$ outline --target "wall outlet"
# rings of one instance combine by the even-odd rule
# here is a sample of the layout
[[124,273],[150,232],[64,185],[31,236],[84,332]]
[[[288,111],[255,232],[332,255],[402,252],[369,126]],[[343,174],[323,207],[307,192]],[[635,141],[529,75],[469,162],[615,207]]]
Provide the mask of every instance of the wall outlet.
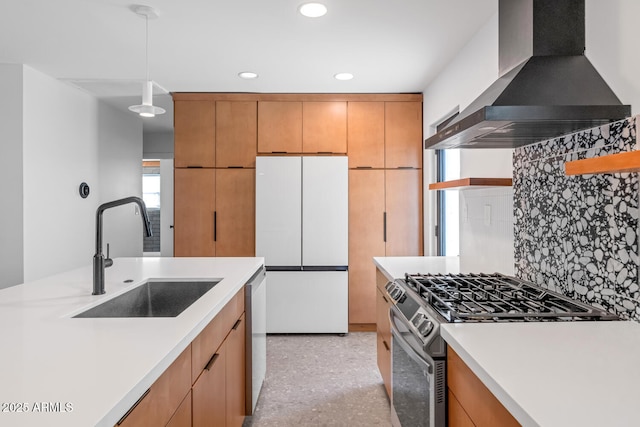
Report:
[[486,226],[490,226],[491,224],[491,205],[484,205],[484,225]]

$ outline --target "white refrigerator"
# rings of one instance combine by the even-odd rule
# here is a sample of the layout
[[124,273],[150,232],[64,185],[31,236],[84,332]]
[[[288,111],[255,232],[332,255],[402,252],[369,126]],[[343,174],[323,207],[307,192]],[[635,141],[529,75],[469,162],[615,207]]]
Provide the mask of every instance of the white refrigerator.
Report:
[[266,156],[256,159],[256,256],[264,257],[267,270],[267,333],[348,333],[348,162],[346,156],[306,156],[302,157]]

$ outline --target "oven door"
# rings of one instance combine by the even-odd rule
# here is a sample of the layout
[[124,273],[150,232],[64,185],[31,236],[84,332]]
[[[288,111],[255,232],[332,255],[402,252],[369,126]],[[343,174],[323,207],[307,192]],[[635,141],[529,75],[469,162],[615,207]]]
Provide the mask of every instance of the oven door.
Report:
[[397,427],[444,427],[446,423],[446,403],[443,393],[440,389],[445,385],[445,360],[433,360],[423,352],[421,342],[404,322],[396,307],[391,307],[390,312],[390,318],[392,337],[391,401],[392,417],[392,426]]

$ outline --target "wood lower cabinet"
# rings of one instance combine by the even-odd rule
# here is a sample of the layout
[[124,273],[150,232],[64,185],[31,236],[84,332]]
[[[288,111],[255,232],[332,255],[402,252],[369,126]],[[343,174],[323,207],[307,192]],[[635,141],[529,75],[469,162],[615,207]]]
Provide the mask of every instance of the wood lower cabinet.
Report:
[[255,256],[255,169],[211,169],[190,168],[186,169],[174,169],[174,253],[176,257],[187,256]]
[[384,275],[380,271],[376,269],[376,306],[377,328],[377,362],[388,396],[391,397],[391,332],[389,320],[389,310],[392,304],[386,296],[384,287],[388,281]]
[[174,167],[215,167],[215,156],[216,118],[214,101],[174,101]]
[[302,149],[303,153],[334,153],[347,154],[347,103],[344,101],[323,101],[319,102],[305,101],[303,104],[303,116],[302,120],[303,128],[303,136]]
[[244,304],[244,290],[240,290],[234,297],[202,332],[193,340],[192,377],[194,382],[193,387],[193,426],[241,426],[244,420],[246,404],[245,399],[245,327]]
[[245,328],[246,326],[244,313],[235,323],[225,342],[228,354],[226,361],[226,426],[242,427],[245,415]]
[[183,401],[178,408],[166,427],[192,427],[192,393],[190,390],[189,392]]
[[227,356],[226,347],[224,344],[219,347],[206,364],[204,369],[195,384],[193,384],[193,427],[226,426],[226,360]]
[[298,101],[258,101],[258,153],[302,153],[302,102]]
[[447,403],[448,409],[448,425],[452,427],[475,427],[475,425],[471,419],[453,393],[449,389],[448,394],[448,399]]
[[462,360],[451,347],[447,347],[447,381],[449,400],[448,407],[449,427],[485,426],[498,427],[510,427],[521,426],[518,422]]
[[127,427],[142,426],[165,426],[183,403],[191,388],[191,346],[189,346],[156,381],[149,390],[117,424],[117,426]]

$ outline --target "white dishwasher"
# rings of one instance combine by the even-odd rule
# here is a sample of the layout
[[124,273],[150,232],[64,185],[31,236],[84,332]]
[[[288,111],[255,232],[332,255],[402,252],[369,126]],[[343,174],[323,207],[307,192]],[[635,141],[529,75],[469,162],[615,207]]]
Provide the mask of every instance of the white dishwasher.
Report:
[[266,373],[266,274],[264,266],[254,274],[245,287],[246,342],[245,340],[246,356],[246,376],[245,374],[246,408],[247,414],[253,414]]

